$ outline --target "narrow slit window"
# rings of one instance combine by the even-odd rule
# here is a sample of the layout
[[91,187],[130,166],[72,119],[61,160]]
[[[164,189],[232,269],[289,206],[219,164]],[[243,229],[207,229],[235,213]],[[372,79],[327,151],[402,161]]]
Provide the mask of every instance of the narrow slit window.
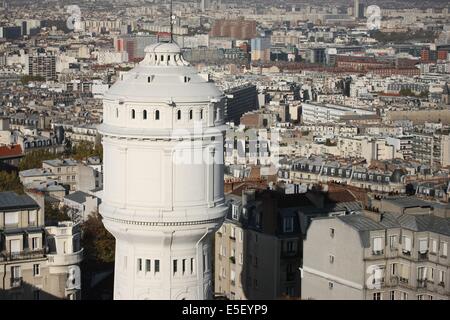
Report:
[[117,107],[116,110],[116,118],[119,118],[119,111]]
[[202,121],[203,117],[203,112],[204,112],[202,108],[200,111],[200,118]]
[[144,110],[143,113],[143,119],[146,120],[147,120],[147,110]]
[[158,110],[156,110],[155,115],[155,120],[160,120],[160,111]]
[[193,118],[193,110],[190,110],[189,113],[189,119],[192,120]]
[[178,110],[177,113],[177,119],[180,120],[181,120],[181,110]]
[[161,272],[160,271],[160,260],[155,260],[155,273]]
[[178,260],[174,259],[176,260],[173,260],[173,273],[176,274],[178,270]]
[[135,120],[136,114],[136,112],[133,108],[131,116],[133,120],[134,118]]

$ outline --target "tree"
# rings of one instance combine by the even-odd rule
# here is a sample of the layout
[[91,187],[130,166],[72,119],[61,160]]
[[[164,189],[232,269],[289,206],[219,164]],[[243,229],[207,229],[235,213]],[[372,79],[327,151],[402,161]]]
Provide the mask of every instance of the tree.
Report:
[[35,168],[41,168],[42,166],[42,162],[46,160],[50,160],[55,158],[59,156],[59,154],[53,153],[46,150],[38,150],[27,154],[23,157],[19,164],[19,169],[20,171],[27,170]]
[[61,208],[58,207],[51,203],[46,201],[45,204],[45,208],[44,212],[45,216],[45,223],[50,225],[52,224],[56,224],[59,222],[65,221],[69,221],[71,220],[69,216],[68,215],[69,208],[65,206]]
[[114,261],[115,253],[115,240],[113,236],[107,231],[102,222],[102,218],[98,212],[93,212],[83,224],[82,228],[83,232],[82,240],[84,249],[88,258],[96,262],[101,263],[110,263]]
[[85,141],[83,141],[72,147],[72,151],[70,155],[76,160],[84,160],[90,157],[96,156],[100,158],[101,160],[103,157],[103,149],[101,144],[95,144],[91,142]]
[[41,76],[36,76],[26,75],[21,77],[21,81],[23,85],[27,85],[30,82],[44,82],[45,80],[45,78]]
[[5,171],[0,171],[0,192],[10,191],[15,192],[19,194],[24,194],[24,189],[16,172],[13,172],[9,173]]

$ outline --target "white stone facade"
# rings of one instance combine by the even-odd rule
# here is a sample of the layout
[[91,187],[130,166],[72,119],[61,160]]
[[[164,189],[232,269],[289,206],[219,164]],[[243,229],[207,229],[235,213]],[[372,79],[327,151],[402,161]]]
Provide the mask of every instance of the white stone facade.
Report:
[[[224,96],[213,84],[206,81],[182,58],[180,49],[175,43],[160,43],[147,47],[145,58],[138,67],[125,74],[104,96],[104,121],[99,130],[103,136],[104,156],[104,194],[100,208],[105,226],[116,238],[116,249],[114,299],[181,299],[192,300],[212,298],[212,244],[213,234],[222,224],[227,209],[224,203],[223,178],[223,149],[225,129],[223,125]],[[181,161],[181,156],[191,155],[190,161]]]

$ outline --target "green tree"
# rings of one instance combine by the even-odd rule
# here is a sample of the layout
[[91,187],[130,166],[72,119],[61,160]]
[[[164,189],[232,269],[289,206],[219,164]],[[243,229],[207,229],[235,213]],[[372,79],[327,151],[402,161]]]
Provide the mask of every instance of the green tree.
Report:
[[412,91],[412,90],[408,88],[403,88],[405,89],[401,89],[399,93],[400,93],[401,96],[415,96],[415,95]]
[[103,149],[101,144],[95,144],[91,142],[85,141],[83,141],[72,147],[71,153],[70,156],[76,160],[84,160],[90,157],[96,156],[101,158],[100,159],[104,158],[103,157]]
[[42,166],[42,162],[45,160],[50,160],[60,156],[59,154],[50,152],[46,150],[39,150],[26,154],[22,159],[19,164],[19,169],[20,171],[27,170],[35,168],[41,168]]
[[0,171],[0,192],[11,191],[15,192],[19,194],[23,194],[24,193],[24,189],[16,172],[13,172],[9,173],[5,171]]
[[41,76],[36,76],[26,75],[21,77],[21,81],[23,85],[27,85],[28,83],[33,81],[40,82],[44,82],[45,80],[46,79]]
[[114,261],[115,253],[115,240],[113,236],[107,231],[102,222],[102,218],[98,212],[93,212],[83,224],[82,228],[83,232],[82,240],[84,249],[88,258],[98,263],[110,263]]
[[68,215],[69,208],[65,206],[61,208],[58,207],[58,206],[46,201],[45,204],[45,212],[44,210],[45,218],[45,223],[48,224],[55,224],[62,221],[69,221],[71,220],[69,216]]

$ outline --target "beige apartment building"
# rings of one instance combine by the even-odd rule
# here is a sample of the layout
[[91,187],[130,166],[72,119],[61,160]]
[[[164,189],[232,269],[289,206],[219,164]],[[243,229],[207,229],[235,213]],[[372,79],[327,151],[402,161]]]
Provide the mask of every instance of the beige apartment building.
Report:
[[450,296],[449,266],[448,245],[450,241],[450,219],[436,216],[429,212],[405,213],[383,213],[367,211],[358,214],[314,219],[310,225],[304,245],[303,258],[302,299],[343,300],[448,300]]
[[75,300],[81,298],[81,274],[79,265],[83,258],[83,250],[80,243],[81,237],[80,226],[69,222],[62,222],[55,226],[45,226],[44,217],[43,197],[36,194],[24,195],[18,195],[12,192],[1,192],[0,198],[0,300],[34,300],[67,299]]
[[255,196],[255,189],[243,192],[242,197],[237,195],[227,195],[230,211],[223,225],[215,235],[215,293],[233,300],[279,299],[289,297],[295,298],[299,296],[300,278],[299,268],[300,264],[299,243],[301,235],[299,228],[298,216],[295,210],[283,209],[278,210],[277,204],[278,198],[267,194],[261,196]]

